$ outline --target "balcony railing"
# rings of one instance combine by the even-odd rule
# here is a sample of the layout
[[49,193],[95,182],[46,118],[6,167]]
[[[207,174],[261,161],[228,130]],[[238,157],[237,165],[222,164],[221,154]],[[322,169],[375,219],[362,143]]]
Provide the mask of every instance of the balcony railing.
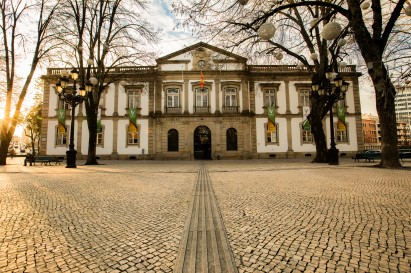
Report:
[[226,113],[237,113],[238,111],[238,106],[223,106],[223,112]]
[[166,107],[166,113],[169,114],[180,114],[182,110],[181,107]]
[[209,113],[209,107],[207,106],[203,107],[194,107],[194,112],[197,113]]

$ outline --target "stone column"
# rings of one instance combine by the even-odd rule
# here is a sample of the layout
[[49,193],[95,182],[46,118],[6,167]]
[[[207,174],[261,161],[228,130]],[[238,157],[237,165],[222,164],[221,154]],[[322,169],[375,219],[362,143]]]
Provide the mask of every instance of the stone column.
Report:
[[220,106],[220,91],[221,93],[220,86],[220,79],[216,78],[215,81],[215,92],[216,100],[215,98],[216,105],[216,109],[215,114],[217,115],[221,115]]
[[111,159],[118,159],[117,145],[118,141],[118,118],[114,118],[113,121],[113,132],[112,139],[113,147],[111,155]]
[[119,89],[119,83],[117,82],[115,82],[115,86],[114,103],[114,107],[113,116],[118,116],[118,105]]
[[188,79],[184,79],[184,92],[185,90],[184,95],[184,114],[189,114],[189,81]]
[[242,80],[241,84],[242,96],[242,114],[244,115],[248,115],[250,111],[249,106],[249,96],[248,83],[246,80]]
[[[293,158],[295,157],[292,145],[292,136],[294,132],[292,132],[292,122],[291,124],[292,118],[292,114],[290,108],[290,93],[289,82],[290,81],[286,80],[284,81],[285,87],[286,107],[286,114],[285,114],[287,125],[287,142],[288,146],[287,155],[286,153],[287,158]],[[296,133],[300,133],[298,129]]]

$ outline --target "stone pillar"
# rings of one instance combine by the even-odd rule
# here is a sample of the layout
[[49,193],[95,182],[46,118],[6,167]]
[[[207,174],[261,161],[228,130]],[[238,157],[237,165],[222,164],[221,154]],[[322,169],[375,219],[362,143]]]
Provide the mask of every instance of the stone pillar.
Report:
[[220,85],[220,79],[215,78],[215,93],[216,99],[215,97],[216,107],[215,114],[217,115],[221,115],[220,106],[220,92],[221,94]]
[[[287,125],[287,142],[288,146],[287,155],[286,153],[287,158],[293,158],[295,157],[292,145],[292,136],[294,132],[292,130],[292,122],[291,124],[292,118],[292,114],[290,108],[290,93],[289,82],[290,81],[286,80],[284,81],[285,87],[286,107],[286,114],[285,114]],[[295,133],[299,133],[298,129]]]
[[154,110],[156,115],[161,116],[162,112],[161,106],[162,98],[162,79],[158,79],[155,90],[155,108]]
[[118,116],[118,105],[119,89],[119,83],[117,82],[115,82],[115,86],[114,103],[114,107],[113,116]]
[[[115,118],[113,120],[113,132],[112,139],[113,147],[111,155],[111,159],[118,159],[119,156],[117,151],[118,135],[118,120],[119,119]],[[117,88],[116,89],[117,91]]]
[[184,95],[184,114],[189,114],[189,81],[188,79],[184,79],[184,92],[185,90]]
[[248,82],[244,80],[243,79],[241,83],[242,97],[242,114],[245,115],[249,115],[250,110],[249,107],[249,97]]

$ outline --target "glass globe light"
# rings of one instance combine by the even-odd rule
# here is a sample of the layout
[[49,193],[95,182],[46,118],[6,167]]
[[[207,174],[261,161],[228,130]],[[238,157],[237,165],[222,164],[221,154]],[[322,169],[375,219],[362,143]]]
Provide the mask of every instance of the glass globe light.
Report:
[[343,39],[339,39],[341,40],[338,40],[337,45],[340,47],[344,46],[345,44],[346,46],[347,40]]
[[366,10],[370,7],[370,3],[368,2],[363,2],[360,6],[362,10]]
[[336,22],[328,22],[323,28],[321,34],[322,38],[326,40],[333,40],[337,38],[339,36],[342,29],[341,25]]
[[93,77],[90,77],[89,81],[90,81],[92,85],[96,85],[98,82],[97,78]]
[[238,0],[238,2],[239,4],[244,6],[245,5],[247,4],[249,0]]
[[269,40],[274,36],[276,29],[274,25],[272,23],[266,22],[260,26],[258,30],[258,34],[260,38],[260,39],[265,40]]

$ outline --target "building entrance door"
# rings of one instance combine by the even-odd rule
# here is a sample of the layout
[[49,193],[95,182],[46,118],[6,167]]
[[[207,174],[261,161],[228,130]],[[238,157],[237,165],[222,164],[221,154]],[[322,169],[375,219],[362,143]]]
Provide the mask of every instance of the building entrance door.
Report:
[[211,159],[211,133],[210,129],[206,126],[199,126],[195,129],[194,134],[194,157],[195,159],[204,160]]

